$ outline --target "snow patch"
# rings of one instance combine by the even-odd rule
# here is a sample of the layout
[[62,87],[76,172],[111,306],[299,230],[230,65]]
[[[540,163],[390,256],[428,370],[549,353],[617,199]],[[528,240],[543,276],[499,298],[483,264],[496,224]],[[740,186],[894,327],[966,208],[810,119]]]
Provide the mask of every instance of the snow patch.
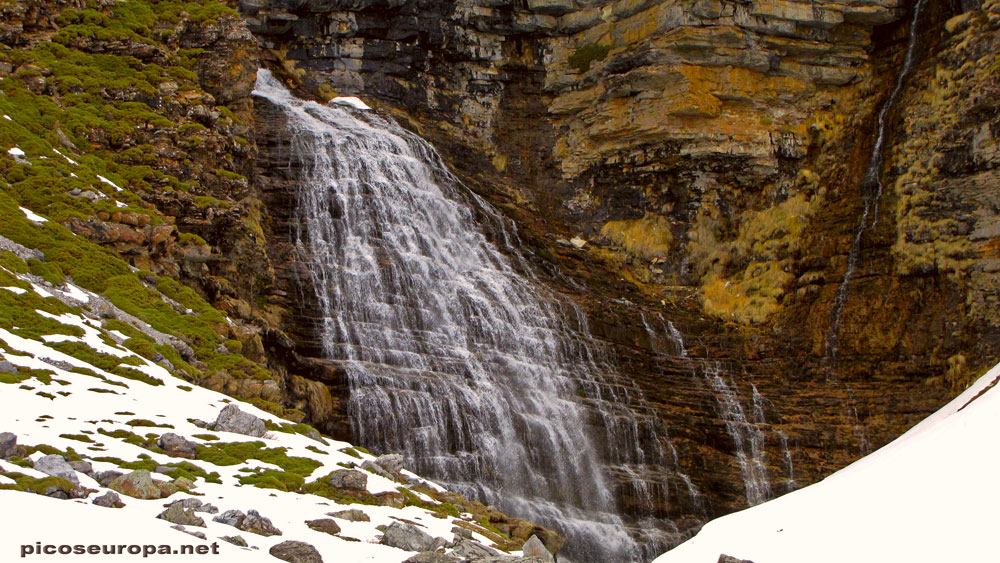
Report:
[[373,109],[360,99],[361,98],[350,96],[352,97],[335,97],[328,102],[332,104],[352,107],[361,110],[369,110]]
[[41,216],[36,214],[30,210],[24,207],[18,207],[25,215],[27,219],[37,224],[43,223],[48,221],[47,219]]

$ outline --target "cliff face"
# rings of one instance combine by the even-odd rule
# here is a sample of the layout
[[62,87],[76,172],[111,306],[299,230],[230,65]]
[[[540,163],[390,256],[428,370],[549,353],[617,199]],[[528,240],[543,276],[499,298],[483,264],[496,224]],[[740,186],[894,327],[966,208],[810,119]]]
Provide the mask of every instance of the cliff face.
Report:
[[[230,349],[269,374],[241,365],[193,363],[205,385],[251,399],[343,438],[352,432],[343,407],[344,375],[320,357],[306,263],[294,252],[296,163],[288,161],[287,132],[279,114],[250,96],[256,66],[270,63],[303,91],[319,98],[357,94],[434,143],[461,178],[517,222],[526,248],[544,278],[585,307],[593,334],[608,343],[623,377],[638,384],[646,395],[641,408],[657,413],[701,498],[679,495],[652,511],[677,522],[682,531],[747,504],[747,475],[736,454],[737,438],[764,469],[773,495],[817,480],[871,448],[884,444],[946,401],[1000,352],[998,261],[998,2],[959,9],[930,0],[920,25],[919,61],[889,117],[878,220],[858,238],[857,260],[841,313],[832,316],[868,192],[860,181],[872,148],[877,110],[893,85],[906,49],[910,5],[862,2],[574,2],[558,0],[454,2],[245,0],[239,7],[244,19],[214,3],[174,16],[166,2],[159,17],[114,27],[127,14],[110,3],[92,6],[37,1],[0,4],[1,73],[7,101],[54,99],[38,117],[38,142],[100,159],[85,163],[133,193],[126,209],[71,193],[70,168],[57,172],[68,193],[40,190],[35,175],[56,165],[56,156],[29,166],[8,155],[1,163],[12,201],[46,215],[153,276],[180,280],[234,321],[214,327]],[[92,84],[49,57],[50,41],[80,55],[79,68],[108,61],[147,82]],[[72,118],[80,99],[120,113]],[[643,513],[623,476],[616,492],[626,510]],[[744,412],[745,423],[734,422],[731,398]],[[579,249],[567,241],[576,235],[590,242]],[[685,485],[667,468],[673,488]]]
[[[995,105],[987,92],[997,87],[988,51],[996,33],[989,19],[992,2],[943,23],[963,9],[930,1],[918,21],[917,70],[905,79],[903,95],[887,115],[887,145],[875,225],[857,234],[868,188],[860,184],[875,141],[876,118],[902,66],[913,6],[896,3],[699,2],[312,2],[259,0],[239,5],[267,58],[303,89],[318,97],[358,94],[434,143],[467,183],[516,220],[541,269],[552,272],[552,282],[586,305],[594,332],[613,346],[623,376],[639,383],[666,423],[682,464],[709,498],[709,513],[727,512],[746,504],[742,473],[734,457],[734,439],[709,376],[717,367],[747,413],[760,401],[763,460],[776,492],[811,482],[887,441],[934,409],[984,367],[966,357],[995,358],[1000,328],[988,312],[995,309]],[[659,314],[687,337],[688,357],[678,356]],[[847,284],[843,283],[857,237],[856,263]],[[663,507],[696,518],[697,506]],[[565,243],[573,235],[590,241],[579,249]]]

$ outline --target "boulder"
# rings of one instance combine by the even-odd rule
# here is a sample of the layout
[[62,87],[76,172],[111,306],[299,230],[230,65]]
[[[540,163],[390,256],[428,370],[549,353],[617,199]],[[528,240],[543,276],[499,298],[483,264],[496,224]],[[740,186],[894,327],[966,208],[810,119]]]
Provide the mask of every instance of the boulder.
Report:
[[183,508],[192,510],[195,512],[202,512],[212,514],[217,514],[220,510],[213,505],[208,503],[203,503],[200,499],[191,497],[174,501],[165,505],[166,508],[175,505],[179,505]]
[[400,522],[393,522],[385,531],[380,543],[387,546],[394,547],[408,551],[414,551],[421,552],[434,550],[437,546],[436,539],[413,525]]
[[175,503],[170,505],[167,509],[159,514],[157,518],[165,520],[172,523],[184,526],[189,526],[206,527],[203,519],[195,515],[193,510],[184,508],[180,503]]
[[212,519],[214,521],[229,525],[245,531],[259,535],[266,536],[282,535],[282,531],[275,527],[268,518],[262,516],[255,510],[249,510],[247,514],[237,510],[229,510]]
[[539,557],[548,562],[554,563],[554,559],[552,555],[548,550],[540,539],[533,534],[525,543],[522,548],[523,553],[525,557]]
[[218,416],[213,427],[217,431],[224,431],[242,434],[257,437],[261,437],[265,435],[266,429],[264,422],[256,416],[241,411],[238,406],[234,404],[230,404],[223,409]]
[[453,552],[454,554],[467,559],[474,559],[499,555],[499,552],[491,548],[482,545],[474,541],[467,539],[461,539],[455,544]]
[[0,373],[7,373],[15,375],[19,374],[18,373],[18,369],[16,365],[8,361],[4,360],[0,360]]
[[375,461],[376,464],[390,473],[399,473],[403,468],[404,459],[402,455],[398,454],[387,454],[378,457]]
[[316,548],[307,543],[299,541],[286,541],[275,545],[270,548],[269,553],[275,558],[292,563],[323,563],[323,559]]
[[72,461],[68,463],[73,469],[75,471],[89,476],[89,475],[93,474],[93,468],[91,463],[87,461]]
[[337,470],[332,473],[329,479],[330,486],[341,489],[365,490],[367,486],[367,475],[361,471],[353,470]]
[[308,527],[314,530],[332,535],[340,534],[341,530],[340,526],[332,519],[327,518],[321,519],[306,521]]
[[114,508],[121,508],[126,505],[121,500],[118,494],[112,491],[108,491],[103,495],[96,497],[91,503],[103,507]]
[[742,559],[724,554],[720,554],[719,558],[716,563],[754,563],[750,560]]
[[163,449],[166,454],[171,456],[192,459],[196,458],[197,452],[197,448],[196,444],[177,434],[168,432],[160,436],[158,443],[159,447]]
[[116,479],[124,474],[122,472],[113,470],[99,472],[93,475],[93,478],[101,484],[102,486],[107,487]]
[[370,518],[364,511],[357,509],[351,509],[349,510],[344,510],[336,512],[327,513],[327,515],[349,521],[356,522],[370,522]]
[[456,557],[431,551],[423,552],[406,559],[403,563],[460,563],[462,560]]
[[108,487],[118,492],[134,498],[143,499],[157,499],[162,497],[162,491],[156,484],[152,478],[149,470],[137,470],[128,474],[118,477],[111,482]]
[[51,476],[65,478],[78,486],[79,482],[76,472],[63,456],[53,454],[44,456],[37,459],[33,465],[35,469]]
[[15,434],[8,432],[0,433],[0,459],[8,459],[16,454],[17,450],[17,437]]
[[361,468],[369,471],[383,477],[391,480],[395,480],[395,478],[390,472],[386,470],[381,466],[375,463],[370,460],[366,460],[362,463]]

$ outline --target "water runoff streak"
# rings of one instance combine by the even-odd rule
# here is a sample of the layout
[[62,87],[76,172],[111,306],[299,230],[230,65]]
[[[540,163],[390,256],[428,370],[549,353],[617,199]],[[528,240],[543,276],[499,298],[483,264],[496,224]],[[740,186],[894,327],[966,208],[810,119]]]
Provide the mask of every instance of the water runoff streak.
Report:
[[[420,472],[468,496],[564,533],[569,540],[560,561],[596,562],[636,561],[647,555],[627,533],[614,495],[610,473],[640,476],[665,456],[648,419],[629,409],[637,391],[604,382],[603,362],[581,312],[518,271],[516,248],[498,248],[508,234],[488,231],[483,216],[495,223],[498,216],[459,183],[427,142],[374,113],[298,100],[266,70],[260,70],[254,94],[281,108],[292,134],[292,158],[301,162],[299,251],[308,262],[324,318],[325,353],[343,366],[350,383],[349,413],[359,442],[386,452],[403,452]],[[654,496],[659,488],[636,477],[632,494]],[[587,407],[599,413],[588,418]]]
[[830,327],[826,336],[825,354],[832,373],[836,366],[838,350],[838,336],[841,317],[847,301],[849,285],[857,266],[863,233],[877,225],[879,201],[883,191],[881,176],[881,170],[883,163],[883,153],[889,112],[894,106],[901,92],[905,80],[913,66],[915,53],[918,42],[917,27],[918,19],[927,0],[917,0],[914,6],[910,24],[907,48],[903,64],[896,78],[893,89],[879,110],[877,121],[876,137],[861,183],[864,207],[849,250],[847,266],[844,277],[838,287],[830,314]]

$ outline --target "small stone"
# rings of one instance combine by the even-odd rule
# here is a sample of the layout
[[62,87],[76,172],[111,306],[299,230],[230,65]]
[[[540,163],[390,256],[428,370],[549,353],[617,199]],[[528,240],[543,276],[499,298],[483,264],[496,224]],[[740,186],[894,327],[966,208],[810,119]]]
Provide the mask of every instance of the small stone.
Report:
[[79,194],[78,195],[83,198],[93,201],[95,201],[101,197],[98,194],[90,190],[86,190]]
[[588,242],[588,241],[579,237],[574,237],[569,241],[572,246],[578,249],[583,248]]
[[8,459],[17,453],[17,437],[15,434],[8,432],[0,433],[0,459]]
[[220,539],[229,543],[242,547],[248,547],[248,543],[246,541],[242,536],[237,535],[235,536],[220,536]]
[[68,463],[74,470],[74,471],[88,475],[91,475],[93,472],[93,468],[91,463],[87,461],[72,461]]
[[367,475],[361,471],[353,470],[339,470],[332,473],[329,480],[330,485],[339,489],[365,490],[367,486]]
[[306,521],[307,526],[313,530],[333,535],[339,534],[341,530],[340,526],[332,519],[327,518],[325,519],[319,519]]
[[184,508],[180,503],[174,503],[156,517],[172,523],[187,526],[206,527],[203,519],[195,515],[193,510]]
[[204,540],[208,538],[206,536],[203,532],[197,531],[190,531],[186,529],[183,525],[176,525],[170,527],[173,529],[178,530],[188,534],[199,538]]
[[44,456],[37,459],[33,465],[35,469],[52,476],[64,478],[78,485],[79,483],[75,470],[67,462],[63,456],[53,454]]
[[198,445],[177,434],[168,432],[160,436],[158,440],[158,446],[164,450],[166,454],[171,456],[192,459],[196,458]]
[[525,557],[538,557],[547,562],[553,562],[554,560],[552,555],[548,550],[540,539],[533,534],[525,543],[522,548],[523,553]]
[[237,433],[257,437],[261,437],[265,435],[266,429],[264,422],[257,417],[248,413],[242,412],[236,404],[229,404],[219,414],[214,426],[215,431],[224,431]]
[[7,373],[17,375],[18,373],[18,369],[16,365],[8,361],[4,360],[0,360],[0,373]]
[[82,192],[83,191],[79,188],[74,188],[69,191],[69,195],[74,196],[79,196]]
[[427,533],[412,525],[399,522],[394,522],[387,527],[380,542],[381,544],[402,549],[406,551],[415,551],[420,552],[427,551],[431,551],[436,548],[435,539]]
[[323,563],[323,559],[315,547],[307,543],[299,541],[286,541],[275,545],[270,548],[269,553],[276,558],[285,561],[292,563]]
[[336,512],[327,513],[327,515],[349,521],[356,522],[370,522],[370,517],[364,511],[357,509],[351,509],[349,510],[344,510]]
[[152,472],[159,474],[168,474],[175,469],[173,467],[161,465],[157,465]]
[[118,494],[112,491],[108,491],[103,495],[96,497],[92,502],[93,504],[104,507],[113,508],[121,508],[126,505],[121,500]]
[[451,529],[451,532],[458,536],[462,538],[472,539],[473,535],[473,531],[460,527],[456,526]]
[[718,557],[717,563],[753,563],[753,561],[749,560],[742,559],[724,554],[720,554],[719,559]]
[[108,487],[118,492],[134,498],[143,499],[157,499],[162,497],[162,492],[152,478],[149,470],[137,470],[128,474],[120,476],[110,483]]

